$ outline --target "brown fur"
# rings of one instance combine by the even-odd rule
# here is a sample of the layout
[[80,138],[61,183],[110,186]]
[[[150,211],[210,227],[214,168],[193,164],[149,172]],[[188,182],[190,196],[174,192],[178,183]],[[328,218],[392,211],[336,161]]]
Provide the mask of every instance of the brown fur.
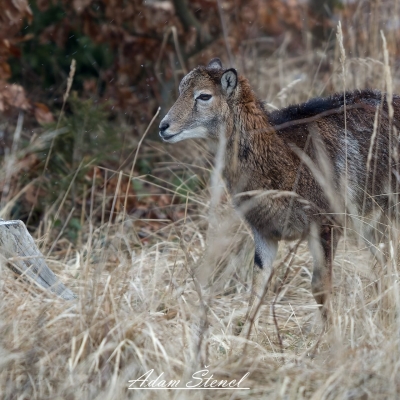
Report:
[[[377,246],[382,236],[381,222],[397,217],[397,196],[393,195],[398,189],[397,157],[398,145],[397,132],[400,126],[400,96],[393,97],[394,118],[390,121],[386,96],[377,91],[366,90],[334,95],[325,99],[315,99],[271,113],[267,112],[252,90],[248,81],[231,70],[224,70],[218,60],[212,60],[208,67],[198,67],[184,78],[180,86],[181,95],[160,126],[160,135],[168,142],[167,132],[177,134],[171,141],[177,141],[189,137],[207,137],[216,142],[221,132],[226,134],[226,143],[224,177],[235,205],[244,216],[255,234],[256,248],[252,298],[250,304],[253,308],[255,296],[261,294],[271,275],[276,244],[280,240],[308,239],[314,259],[312,287],[316,301],[323,306],[324,317],[331,288],[332,262],[344,222],[343,214],[346,206],[349,213],[355,216],[357,231],[364,236],[376,257],[381,258]],[[368,172],[367,165],[376,114],[377,116],[376,135]],[[202,101],[195,97],[205,92],[212,96],[212,100]],[[392,141],[392,161],[389,152],[389,142]]]

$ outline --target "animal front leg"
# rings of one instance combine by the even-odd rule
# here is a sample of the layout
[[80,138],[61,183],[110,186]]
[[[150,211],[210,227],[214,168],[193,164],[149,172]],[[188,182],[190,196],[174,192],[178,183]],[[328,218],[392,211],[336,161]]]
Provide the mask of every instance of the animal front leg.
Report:
[[314,265],[312,280],[312,289],[313,295],[316,301],[321,307],[321,314],[324,321],[327,322],[329,315],[329,303],[332,290],[332,271],[333,261],[340,235],[338,231],[329,226],[325,225],[318,231],[314,225],[309,237],[309,247],[313,257]]
[[253,270],[252,289],[245,324],[241,332],[241,336],[247,337],[253,321],[256,328],[258,325],[259,313],[257,309],[259,308],[259,303],[262,299],[263,295],[272,273],[273,269],[273,262],[276,256],[278,248],[278,241],[276,240],[263,238],[257,231],[254,231],[255,250]]

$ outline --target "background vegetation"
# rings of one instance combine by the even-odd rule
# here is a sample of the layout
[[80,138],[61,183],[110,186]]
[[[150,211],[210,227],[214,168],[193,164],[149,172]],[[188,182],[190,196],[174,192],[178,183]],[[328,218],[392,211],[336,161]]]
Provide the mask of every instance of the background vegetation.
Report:
[[[191,398],[250,398],[359,399],[398,398],[400,393],[398,276],[396,264],[391,259],[379,278],[384,290],[378,293],[373,289],[372,260],[355,237],[342,242],[335,263],[335,316],[332,328],[324,333],[310,288],[311,258],[302,245],[295,253],[290,243],[280,250],[278,275],[266,299],[259,330],[243,349],[244,340],[237,336],[248,299],[253,248],[250,233],[231,208],[228,195],[210,186],[213,162],[205,143],[192,141],[170,146],[158,142],[157,124],[177,96],[178,82],[190,69],[217,56],[249,78],[259,96],[273,109],[337,91],[369,87],[386,90],[384,49],[388,49],[393,91],[400,94],[400,2],[396,0],[327,1],[277,0],[187,1],[91,0],[2,0],[0,18],[0,218],[24,220],[52,268],[79,297],[75,302],[64,302],[17,278],[1,260],[0,351],[0,396],[7,399],[60,398],[160,398],[157,391],[128,391],[128,381],[153,368],[168,379],[188,380],[192,373],[206,366],[220,379],[236,379],[251,371],[245,385],[252,390],[232,392],[190,391]],[[341,61],[335,26],[341,21],[346,59]],[[188,398],[188,391],[164,391],[165,398]]]

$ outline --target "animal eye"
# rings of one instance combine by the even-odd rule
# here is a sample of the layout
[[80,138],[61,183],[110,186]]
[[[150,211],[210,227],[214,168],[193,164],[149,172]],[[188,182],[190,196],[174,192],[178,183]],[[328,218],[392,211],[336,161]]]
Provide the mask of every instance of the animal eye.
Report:
[[210,100],[212,96],[209,94],[200,94],[196,99],[196,100],[199,99],[205,101],[209,100],[209,98]]

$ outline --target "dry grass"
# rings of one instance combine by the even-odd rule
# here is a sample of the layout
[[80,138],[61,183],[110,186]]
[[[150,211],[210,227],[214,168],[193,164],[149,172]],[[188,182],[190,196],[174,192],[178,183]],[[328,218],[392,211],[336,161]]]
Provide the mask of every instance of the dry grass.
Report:
[[[248,230],[225,200],[211,202],[210,194],[217,190],[190,193],[183,204],[172,206],[181,211],[180,218],[167,224],[144,245],[138,238],[136,230],[138,221],[131,216],[116,215],[115,220],[98,225],[96,216],[102,213],[103,193],[94,193],[96,206],[90,214],[83,213],[83,227],[79,245],[73,249],[61,238],[58,246],[65,244],[65,250],[50,254],[47,258],[50,268],[79,296],[76,301],[66,302],[16,279],[6,266],[2,265],[0,329],[0,397],[6,399],[153,399],[263,398],[280,399],[397,399],[400,395],[400,329],[397,267],[391,259],[377,274],[382,290],[376,290],[373,259],[356,238],[350,235],[341,243],[335,260],[333,322],[328,331],[324,331],[310,286],[312,264],[308,249],[302,244],[295,254],[293,244],[282,245],[276,265],[281,265],[263,306],[259,332],[254,332],[243,353],[244,340],[237,335],[248,301],[253,248]],[[312,52],[297,57],[289,56],[283,48],[263,63],[259,54],[245,60],[249,77],[272,106],[278,107],[303,100],[326,91],[342,90],[344,79],[347,88],[364,87],[385,88],[385,79],[382,52],[374,59],[346,57],[346,76],[342,77],[337,48],[324,53]],[[191,380],[191,374],[206,367],[218,379],[240,379],[246,372],[250,373],[241,386],[250,390],[202,390],[128,390],[129,381],[154,368],[153,379],[163,372],[165,380],[181,380],[181,387]],[[203,145],[185,142],[172,149],[147,141],[143,145],[155,152],[170,151],[172,164],[162,165],[159,170],[170,171],[171,176],[183,170],[198,171],[203,167]],[[48,224],[47,237],[37,237],[47,252],[58,233]],[[399,71],[392,70],[393,92],[400,93]],[[178,188],[164,182],[166,189],[177,192]],[[247,49],[252,55],[258,49]],[[189,158],[193,165],[184,165]]]

